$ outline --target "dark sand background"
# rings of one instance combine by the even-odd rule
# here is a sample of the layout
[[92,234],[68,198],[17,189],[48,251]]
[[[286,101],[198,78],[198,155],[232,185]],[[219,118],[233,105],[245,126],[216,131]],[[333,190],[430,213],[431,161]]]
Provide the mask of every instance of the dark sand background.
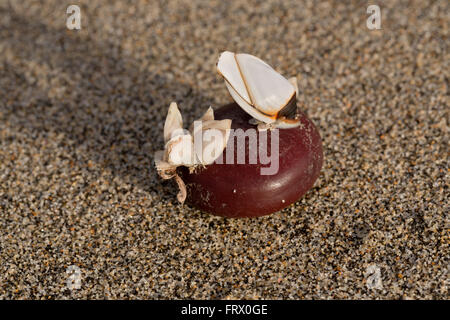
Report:
[[[300,299],[305,298],[448,299],[449,233],[448,215],[449,25],[449,1],[228,1],[10,1],[0,0],[0,298],[131,298]],[[325,163],[319,180],[303,199],[279,213],[259,219],[235,220],[215,217],[177,204],[175,183],[159,179],[153,167],[153,152],[162,147],[162,126],[170,101],[177,101],[187,124],[202,114],[210,104],[215,108],[232,100],[215,70],[216,57],[224,50],[252,53],[265,60],[286,76],[297,76],[302,93],[300,104],[318,127],[323,139]],[[81,4],[82,30],[66,30],[66,7],[73,3]],[[381,30],[370,31],[366,26],[368,4],[378,4],[382,11]],[[73,264],[81,269],[81,289],[68,290],[66,269]]]

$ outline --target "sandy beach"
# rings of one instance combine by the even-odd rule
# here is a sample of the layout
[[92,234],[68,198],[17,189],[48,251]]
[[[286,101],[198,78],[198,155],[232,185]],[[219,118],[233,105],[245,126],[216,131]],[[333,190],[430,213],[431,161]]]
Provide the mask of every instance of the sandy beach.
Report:
[[[370,30],[367,26],[367,3],[363,1],[100,1],[77,1],[81,11],[81,30],[69,30],[66,25],[68,1],[0,1],[0,299],[440,299],[448,299],[449,233],[449,42],[450,8],[449,1],[375,1],[381,9],[381,29]],[[324,165],[315,186],[299,201],[276,214],[256,219],[222,219],[178,204],[176,183],[160,179],[153,165],[155,151],[163,148],[163,127],[169,103],[176,100],[186,124],[201,116],[210,105],[215,109],[232,101],[214,66],[220,53],[225,50],[250,53],[266,61],[285,77],[297,77],[300,89],[299,106],[312,119],[323,139]],[[79,274],[78,288],[68,286],[71,269]]]

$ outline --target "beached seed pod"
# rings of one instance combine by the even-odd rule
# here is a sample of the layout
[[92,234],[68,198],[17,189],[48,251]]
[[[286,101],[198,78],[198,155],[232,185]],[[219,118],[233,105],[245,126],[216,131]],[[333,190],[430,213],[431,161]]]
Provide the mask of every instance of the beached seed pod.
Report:
[[[183,203],[185,199],[194,207],[213,214],[228,217],[257,217],[281,210],[299,199],[312,187],[319,176],[323,161],[322,142],[316,127],[296,106],[298,91],[296,78],[286,79],[261,60],[251,55],[223,52],[220,57],[217,66],[218,72],[224,77],[226,85],[231,95],[236,102],[219,108],[214,114],[211,107],[201,119],[202,124],[200,128],[193,125],[188,132],[182,130],[181,117],[175,103],[170,106],[164,133],[166,144],[165,149],[155,156],[158,173],[165,179],[175,178],[180,188],[178,199]],[[219,131],[219,138],[214,140],[209,137],[213,131]],[[196,145],[199,140],[202,146]]]
[[[187,167],[180,167],[176,170],[186,185],[187,191],[187,203],[205,212],[227,217],[256,217],[270,214],[285,208],[301,198],[307,191],[311,189],[319,176],[323,161],[323,155],[321,138],[317,129],[310,119],[301,110],[298,114],[300,125],[289,129],[257,130],[257,126],[250,122],[251,116],[242,110],[235,102],[215,110],[216,119],[232,119],[232,131],[230,135],[227,145],[220,157],[223,163],[214,163],[191,173]],[[256,148],[247,137],[242,145],[236,136],[236,130],[242,130],[249,133],[256,133]],[[239,152],[243,152],[245,156],[243,163],[239,163]],[[249,160],[254,156],[256,161]],[[276,139],[279,143],[271,143]],[[233,161],[227,161],[230,157]]]
[[238,54],[227,51],[220,55],[217,65],[217,71],[224,78],[228,91],[237,104],[246,112],[261,123],[260,129],[269,128],[291,128],[299,125],[296,101],[298,92],[297,82],[295,77],[288,80],[281,75],[265,62],[258,58],[249,54],[238,53]]

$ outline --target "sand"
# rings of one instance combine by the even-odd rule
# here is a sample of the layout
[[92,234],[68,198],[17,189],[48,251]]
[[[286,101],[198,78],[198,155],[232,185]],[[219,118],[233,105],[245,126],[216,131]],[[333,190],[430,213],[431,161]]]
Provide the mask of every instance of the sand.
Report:
[[[449,147],[449,1],[376,1],[381,8],[381,30],[367,29],[366,1],[160,1],[81,1],[81,30],[66,29],[68,1],[0,1],[0,299],[330,299],[448,299],[449,233]],[[187,124],[200,116],[210,104],[215,108],[231,101],[222,79],[215,72],[216,57],[224,50],[252,53],[266,61],[287,77],[297,76],[301,93],[299,104],[317,126],[323,139],[325,161],[320,178],[306,196],[281,212],[258,219],[223,219],[178,204],[176,183],[159,179],[153,165],[153,153],[163,147],[162,126],[170,102],[176,100]],[[80,276],[78,286],[68,286],[69,270],[78,269]]]

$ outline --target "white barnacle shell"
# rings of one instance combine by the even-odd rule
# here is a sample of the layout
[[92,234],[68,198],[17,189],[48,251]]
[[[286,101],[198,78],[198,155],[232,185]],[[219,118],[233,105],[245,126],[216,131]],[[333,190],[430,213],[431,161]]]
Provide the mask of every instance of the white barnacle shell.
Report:
[[191,134],[182,134],[174,137],[168,141],[165,147],[166,157],[168,163],[175,166],[179,166],[183,165],[190,166],[195,164],[195,159],[193,151],[193,140]]
[[220,55],[217,65],[217,70],[219,74],[223,76],[228,90],[231,96],[241,108],[254,118],[259,121],[274,127],[286,128],[298,126],[299,122],[295,117],[297,112],[296,97],[298,93],[298,89],[296,79],[292,78],[288,80],[281,75],[265,62],[258,58],[249,54],[237,53],[226,51]]
[[231,125],[231,120],[227,119],[223,120],[214,120],[213,109],[209,108],[206,114],[210,113],[211,117],[207,116],[208,117],[203,116],[201,121],[195,122],[190,131],[195,140],[194,144],[194,148],[198,163],[203,165],[207,165],[214,162],[222,153],[226,146],[229,138]]
[[169,108],[164,127],[164,135],[165,149],[157,151],[154,156],[155,162],[158,173],[163,179],[169,179],[174,178],[179,186],[180,191],[177,197],[180,202],[184,202],[187,194],[185,184],[177,173],[175,168],[182,166],[193,168],[200,165],[204,166],[213,163],[222,153],[227,143],[230,134],[231,120],[227,119],[223,120],[214,120],[214,113],[211,106],[200,119],[194,122],[189,131],[183,129],[183,123],[181,114],[175,102],[171,102]]

